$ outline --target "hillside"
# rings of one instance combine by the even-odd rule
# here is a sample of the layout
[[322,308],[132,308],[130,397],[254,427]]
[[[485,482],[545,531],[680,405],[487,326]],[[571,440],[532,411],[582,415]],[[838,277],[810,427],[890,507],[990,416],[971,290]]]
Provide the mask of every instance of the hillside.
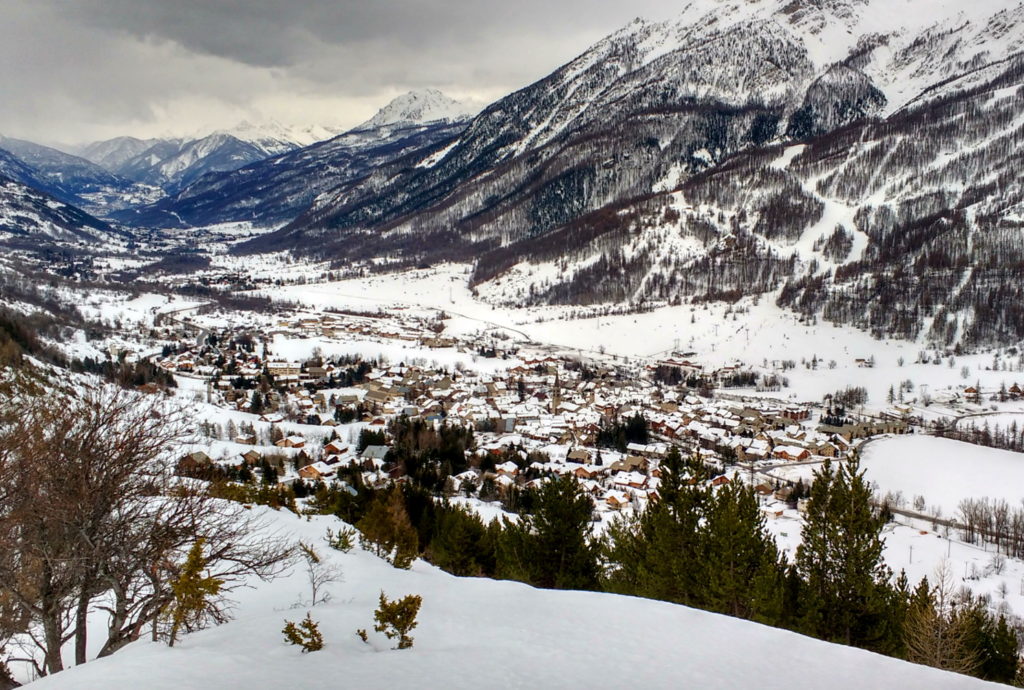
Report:
[[[563,688],[620,684],[649,688],[836,688],[897,687],[962,688],[999,686],[754,624],[660,602],[603,594],[540,590],[516,583],[450,576],[418,560],[411,571],[400,571],[363,551],[341,554],[321,546],[321,554],[342,568],[344,580],[331,586],[333,600],[312,610],[326,641],[324,650],[307,655],[285,644],[280,631],[285,619],[300,620],[308,609],[292,606],[309,592],[302,572],[240,593],[234,622],[189,636],[174,648],[140,641],[111,656],[33,683],[40,690],[71,688],[78,690],[146,687],[155,690],[188,687],[253,688],[277,687],[336,688],[340,679],[352,687]],[[424,597],[413,650],[390,651],[390,643],[371,629],[379,591],[393,598],[416,592]],[[338,524],[333,518],[300,519],[289,513],[272,513],[274,526],[295,538],[320,545],[326,528]],[[370,629],[369,646],[356,638],[356,628]]]
[[56,243],[82,244],[93,249],[98,249],[115,239],[123,240],[129,238],[127,234],[73,206],[64,203],[37,189],[0,175],[0,243],[13,247],[21,247],[35,250]]
[[[914,13],[877,0],[806,4],[771,0],[748,3],[700,0],[666,23],[634,22],[543,79],[489,106],[443,151],[382,167],[364,180],[321,195],[307,212],[278,232],[251,242],[246,251],[286,249],[346,263],[383,254],[409,265],[448,259],[477,261],[473,284],[486,284],[520,263],[559,265],[559,270],[500,298],[507,303],[594,303],[718,299],[769,292],[790,283],[779,302],[806,315],[864,327],[879,335],[926,339],[945,346],[1007,343],[1024,337],[1019,293],[1004,277],[1018,265],[1024,194],[1017,178],[1024,113],[1019,96],[1024,60],[1015,47],[1024,36],[1024,5],[1000,0],[975,3],[968,8],[946,0],[929,0]],[[611,271],[624,279],[604,280]]]

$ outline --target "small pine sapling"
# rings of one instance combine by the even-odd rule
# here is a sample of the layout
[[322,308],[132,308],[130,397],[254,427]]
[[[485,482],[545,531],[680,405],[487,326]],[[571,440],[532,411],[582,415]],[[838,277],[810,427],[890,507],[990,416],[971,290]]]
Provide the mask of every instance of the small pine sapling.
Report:
[[203,555],[204,538],[199,538],[193,545],[177,579],[172,584],[173,600],[169,606],[167,613],[171,621],[171,626],[168,641],[169,646],[173,646],[180,632],[199,629],[210,616],[219,621],[218,614],[214,601],[220,591],[223,580],[205,575],[206,561]]
[[380,595],[379,606],[374,615],[376,623],[374,629],[385,634],[388,639],[397,639],[398,643],[395,649],[406,649],[413,647],[413,639],[408,633],[418,625],[416,618],[422,602],[422,597],[418,595],[408,595],[399,600],[389,601],[382,590]]
[[331,548],[346,553],[350,552],[356,544],[357,531],[349,527],[343,527],[336,532],[329,528],[327,530],[325,540]]
[[286,624],[282,630],[287,642],[293,645],[301,646],[303,653],[318,651],[323,648],[323,639],[318,627],[318,623],[312,620],[309,611],[306,617],[296,625],[294,622],[285,620]]

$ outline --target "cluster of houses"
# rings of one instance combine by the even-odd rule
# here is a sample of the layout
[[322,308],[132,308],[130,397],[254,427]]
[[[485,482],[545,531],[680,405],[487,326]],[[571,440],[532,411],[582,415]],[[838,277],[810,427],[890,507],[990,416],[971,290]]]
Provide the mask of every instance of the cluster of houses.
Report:
[[[807,407],[754,398],[700,397],[680,386],[660,385],[649,376],[636,377],[610,366],[551,356],[508,360],[509,366],[490,373],[465,369],[454,371],[401,364],[367,366],[360,381],[342,389],[326,386],[335,372],[331,364],[262,359],[245,349],[220,348],[201,355],[191,352],[192,372],[215,371],[228,356],[235,357],[232,376],[254,376],[266,370],[278,385],[263,400],[270,410],[260,412],[259,421],[288,428],[269,455],[282,480],[332,481],[341,469],[357,465],[368,485],[380,485],[401,479],[401,469],[388,462],[388,445],[371,445],[359,452],[352,441],[308,442],[305,436],[335,437],[329,430],[312,431],[302,425],[330,427],[353,422],[383,432],[389,420],[397,416],[474,428],[476,441],[466,471],[451,478],[451,491],[470,494],[487,484],[500,493],[535,486],[551,475],[573,474],[603,510],[618,510],[657,499],[661,460],[673,444],[717,471],[716,483],[730,482],[727,471],[737,463],[750,468],[845,457],[863,438],[882,433],[903,433],[907,423],[897,419],[829,426],[817,424]],[[649,443],[630,443],[622,451],[598,443],[611,427],[637,415],[646,419]],[[230,378],[227,387],[217,389],[212,399],[238,411],[252,412],[249,392],[233,390]],[[319,317],[290,324],[289,329],[308,328],[322,336],[328,323],[339,329],[346,317]],[[252,467],[267,461],[268,453],[251,448],[234,460]],[[163,359],[160,366],[180,368],[182,354]],[[700,366],[688,361],[668,364],[687,368],[687,373],[701,371]],[[297,467],[286,468],[283,457],[292,458]],[[239,438],[240,443],[255,442],[255,437]]]

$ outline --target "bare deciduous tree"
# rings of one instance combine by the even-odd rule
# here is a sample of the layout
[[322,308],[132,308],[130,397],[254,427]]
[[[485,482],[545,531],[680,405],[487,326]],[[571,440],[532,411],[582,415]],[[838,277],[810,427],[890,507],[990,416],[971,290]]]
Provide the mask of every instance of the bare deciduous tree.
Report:
[[[21,621],[20,631],[42,657],[30,656],[40,676],[64,669],[60,648],[73,640],[76,665],[87,662],[88,616],[107,613],[107,636],[99,654],[104,657],[141,636],[148,625],[158,637],[160,616],[173,597],[171,585],[190,546],[203,538],[211,574],[225,582],[223,593],[231,592],[246,576],[272,577],[285,567],[292,551],[282,539],[256,535],[260,519],[240,506],[210,497],[204,484],[175,477],[171,470],[173,453],[185,436],[182,414],[170,409],[162,398],[126,392],[101,390],[66,399],[38,398],[22,402],[14,413],[0,417],[0,598]],[[216,603],[212,620],[223,620],[227,614],[225,598]]]

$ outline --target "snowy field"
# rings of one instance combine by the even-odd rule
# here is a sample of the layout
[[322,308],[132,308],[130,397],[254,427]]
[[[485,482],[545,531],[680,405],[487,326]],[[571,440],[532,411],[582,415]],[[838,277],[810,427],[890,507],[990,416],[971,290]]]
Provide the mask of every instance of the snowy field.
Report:
[[[419,560],[410,571],[398,571],[366,552],[337,553],[322,545],[321,554],[343,569],[343,581],[332,586],[333,600],[311,610],[326,640],[324,650],[306,655],[284,643],[281,631],[285,619],[300,620],[308,609],[294,605],[309,593],[303,572],[239,592],[234,622],[185,637],[175,648],[141,641],[114,655],[38,681],[38,688],[86,690],[213,688],[227,690],[278,687],[331,688],[580,688],[584,687],[817,689],[822,688],[965,688],[998,686],[851,648],[826,643],[776,629],[666,603],[606,594],[540,590],[515,582],[453,577]],[[394,652],[385,638],[371,629],[379,591],[393,598],[413,593],[423,596],[413,649]],[[260,508],[270,517],[274,528],[294,539],[320,544],[327,528],[340,525],[331,517],[301,518]],[[366,645],[354,633],[361,627],[370,631]]]
[[928,507],[939,506],[944,517],[955,517],[960,500],[987,498],[1006,500],[1012,507],[1019,507],[1024,499],[1024,454],[979,446],[948,439],[922,436],[902,436],[869,443],[864,451],[862,465],[869,480],[877,484],[881,493],[901,491],[909,507],[915,496],[923,496]]

